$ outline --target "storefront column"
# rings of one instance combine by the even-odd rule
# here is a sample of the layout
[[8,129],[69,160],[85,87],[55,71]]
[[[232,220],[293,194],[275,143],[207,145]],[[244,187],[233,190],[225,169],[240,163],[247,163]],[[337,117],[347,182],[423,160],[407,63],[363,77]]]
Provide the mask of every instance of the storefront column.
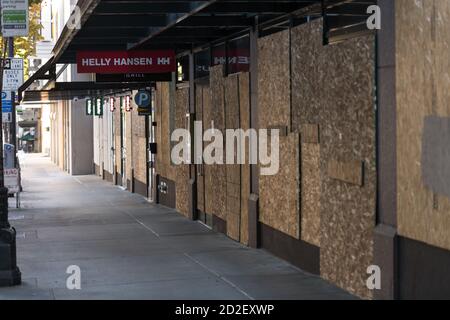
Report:
[[[192,50],[189,55],[189,104],[188,108],[189,122],[189,126],[190,136],[194,138],[195,105],[195,91],[194,74],[195,68],[194,55]],[[189,200],[188,215],[191,220],[197,220],[197,182],[196,177],[197,173],[195,164],[190,164],[190,177],[188,185],[188,192]],[[195,145],[193,141],[191,141],[191,162],[194,162],[194,157],[195,151],[194,149]]]
[[381,289],[374,292],[375,299],[396,299],[397,293],[397,201],[396,130],[396,88],[395,65],[395,1],[389,0],[379,0],[377,4],[381,7],[382,26],[377,35],[377,92],[378,96],[377,121],[377,147],[378,185],[377,223],[374,234],[374,264],[381,268]]
[[[258,130],[258,23],[256,18],[255,23],[250,33],[250,128]],[[250,172],[251,181],[250,185],[249,212],[248,232],[249,238],[249,246],[253,248],[259,247],[259,170],[257,165],[251,164],[251,174]],[[257,141],[250,141],[250,144],[257,143]]]

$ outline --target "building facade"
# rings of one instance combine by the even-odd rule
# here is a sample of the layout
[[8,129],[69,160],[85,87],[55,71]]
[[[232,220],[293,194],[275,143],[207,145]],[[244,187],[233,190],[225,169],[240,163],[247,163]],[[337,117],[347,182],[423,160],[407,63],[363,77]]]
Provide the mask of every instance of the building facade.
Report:
[[[242,31],[227,37],[209,35],[213,40],[177,52],[177,70],[170,81],[150,81],[141,87],[152,92],[152,115],[140,115],[134,98],[137,92],[132,88],[87,97],[103,99],[101,115],[86,115],[85,99],[52,105],[52,158],[70,172],[81,160],[73,156],[75,148],[73,143],[92,139],[94,172],[105,179],[162,205],[174,208],[189,219],[197,220],[237,241],[249,246],[264,249],[363,298],[373,299],[450,297],[448,269],[450,265],[450,233],[448,180],[442,178],[450,171],[446,155],[448,130],[449,44],[450,3],[446,0],[380,0],[375,3],[381,8],[381,31],[354,29],[353,20],[334,18],[338,13],[311,6],[267,24],[252,23]],[[262,175],[262,164],[175,164],[171,155],[176,142],[171,140],[174,130],[183,128],[194,134],[195,122],[201,123],[203,133],[212,128],[222,131],[229,129],[279,129],[279,171],[274,175]],[[169,30],[166,38],[147,39],[158,50],[166,40],[179,41]],[[374,270],[381,270],[381,287],[372,287],[367,283]],[[203,19],[200,10],[182,22],[191,27]],[[195,146],[204,152],[210,143],[201,142]],[[234,149],[235,157],[249,150],[244,150]],[[225,6],[216,8],[218,13],[231,9]],[[94,24],[95,20],[87,20],[85,28]],[[68,159],[72,151],[72,164],[60,160]],[[194,44],[201,35],[191,35]],[[92,135],[87,129],[89,120],[92,126]],[[81,121],[75,131],[74,121]],[[210,20],[200,27],[207,28]]]
[[[73,100],[49,101],[33,106],[40,109],[41,119],[39,130],[44,136],[39,143],[39,151],[49,155],[54,163],[64,170],[73,175],[90,174],[94,172],[93,157],[93,126],[91,118],[86,116],[84,110],[84,101],[75,97]],[[76,5],[77,1],[60,1],[44,0],[41,4],[41,22],[42,26],[41,33],[43,40],[37,43],[36,56],[31,60],[36,61],[42,66],[51,58],[51,51],[60,36]],[[76,66],[67,64],[62,64],[55,67],[59,81],[74,82],[87,81],[91,80],[91,75],[82,75],[77,73]],[[37,88],[45,88],[50,83],[41,80]]]

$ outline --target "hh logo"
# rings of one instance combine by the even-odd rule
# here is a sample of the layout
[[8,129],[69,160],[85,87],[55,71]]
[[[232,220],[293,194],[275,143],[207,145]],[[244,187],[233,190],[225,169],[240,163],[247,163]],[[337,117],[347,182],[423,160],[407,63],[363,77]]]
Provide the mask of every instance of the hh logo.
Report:
[[76,265],[72,265],[67,268],[66,273],[70,275],[67,279],[66,281],[66,285],[67,289],[72,290],[81,290],[81,270],[79,266]]

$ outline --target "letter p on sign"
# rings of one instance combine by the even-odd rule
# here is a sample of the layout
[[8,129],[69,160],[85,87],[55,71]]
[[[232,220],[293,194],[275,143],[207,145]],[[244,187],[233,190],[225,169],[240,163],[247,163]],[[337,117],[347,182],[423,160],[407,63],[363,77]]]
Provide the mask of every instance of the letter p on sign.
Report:
[[145,90],[141,90],[136,94],[135,99],[134,98],[136,104],[140,107],[141,107],[145,108],[149,106],[151,102],[151,94],[149,91]]

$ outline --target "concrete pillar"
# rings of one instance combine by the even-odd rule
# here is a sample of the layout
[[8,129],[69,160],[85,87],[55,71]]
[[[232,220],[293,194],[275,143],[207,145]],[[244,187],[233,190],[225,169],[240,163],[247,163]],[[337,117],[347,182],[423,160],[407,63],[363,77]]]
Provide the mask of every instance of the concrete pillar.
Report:
[[396,131],[396,88],[395,65],[395,1],[389,0],[378,0],[382,15],[382,29],[377,32],[377,92],[378,96],[377,137],[378,172],[377,223],[374,234],[374,264],[379,266],[381,270],[381,289],[374,292],[374,299],[395,299],[397,295],[397,200]]

